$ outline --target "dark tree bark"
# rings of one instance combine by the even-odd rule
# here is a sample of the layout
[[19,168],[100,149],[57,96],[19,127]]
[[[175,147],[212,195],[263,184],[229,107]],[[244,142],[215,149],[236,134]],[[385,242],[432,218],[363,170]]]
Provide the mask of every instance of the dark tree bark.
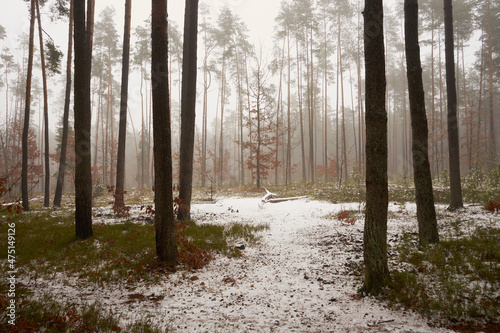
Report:
[[388,152],[387,143],[387,115],[385,107],[385,97],[386,85],[385,68],[382,0],[365,0],[364,19],[364,39],[365,61],[366,123],[366,211],[364,233],[364,250],[365,278],[363,290],[368,293],[377,294],[390,280],[387,259],[387,218],[388,196],[387,157]]
[[445,41],[446,84],[447,94],[447,111],[448,133],[449,162],[450,180],[450,203],[449,210],[455,210],[463,207],[463,203],[460,174],[460,159],[459,132],[457,114],[457,95],[455,81],[454,41],[453,30],[453,17],[452,0],[444,0]]
[[46,70],[44,49],[43,36],[43,31],[41,23],[39,0],[37,0],[36,3],[37,20],[38,26],[40,49],[41,60],[42,76],[43,87],[44,109],[44,130],[45,128],[44,137],[44,146],[45,150],[44,163],[44,207],[49,207],[50,201],[50,177],[49,142],[49,135],[48,112],[48,96],[47,87]]
[[53,205],[56,207],[61,207],[62,192],[64,187],[66,163],[67,147],[69,124],[69,113],[71,94],[71,79],[72,81],[71,72],[72,53],[73,43],[73,35],[72,31],[73,27],[73,0],[70,0],[69,24],[68,41],[67,65],[66,74],[66,80],[65,101],[63,115],[63,126],[61,144],[61,148],[57,181]]
[[421,245],[439,242],[437,223],[433,194],[432,181],[428,151],[428,130],[425,103],[425,98],[422,77],[422,73],[419,44],[418,39],[418,4],[417,0],[405,0],[404,4],[405,22],[405,40],[406,58],[412,132],[412,151],[415,189],[416,194],[417,216],[419,231],[419,240]]
[[129,73],[130,45],[131,15],[131,4],[132,0],[125,0],[125,17],[124,30],[123,45],[122,68],[121,93],[119,128],[118,144],[117,165],[115,195],[115,201],[114,206],[115,208],[124,207],[124,193],[125,171],[125,157],[126,139],[127,117],[128,82]]
[[190,219],[190,210],[192,191],[193,167],[194,143],[195,134],[196,96],[197,60],[198,9],[198,0],[186,0],[185,10],[184,27],[183,62],[181,102],[181,132],[180,153],[179,198],[184,201],[180,206],[179,212],[182,219]]
[[168,67],[167,0],[152,0],[152,71],[151,75],[152,81],[153,116],[154,163],[155,213],[156,249],[159,260],[171,264],[177,264],[177,250],[174,231],[173,199],[172,190],[172,168],[170,111],[169,102]]
[[93,14],[93,1],[89,0],[88,4],[87,23],[86,27],[85,0],[75,0],[74,7],[74,46],[75,58],[74,62],[75,66],[74,102],[75,156],[76,160],[75,164],[75,206],[76,238],[85,239],[93,235],[92,224],[92,188],[91,165],[91,145],[90,141],[91,131],[90,77],[92,48]]
[[36,0],[31,0],[30,15],[31,15],[30,22],[29,50],[26,86],[25,108],[23,132],[22,135],[22,164],[21,181],[22,203],[23,211],[29,211],[28,180],[28,137],[30,117],[31,90],[32,72],[33,64],[34,42],[35,7]]

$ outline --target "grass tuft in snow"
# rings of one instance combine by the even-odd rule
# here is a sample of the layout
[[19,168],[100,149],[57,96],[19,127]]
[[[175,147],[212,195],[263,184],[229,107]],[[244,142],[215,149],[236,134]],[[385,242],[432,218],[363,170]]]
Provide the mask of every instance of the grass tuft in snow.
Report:
[[412,309],[434,319],[444,325],[473,325],[491,323],[499,324],[500,312],[500,246],[500,229],[478,227],[470,236],[454,237],[423,249],[418,248],[416,234],[405,234],[397,249],[401,263],[396,266],[403,267],[392,271],[392,284],[383,295],[392,305],[398,304],[407,309]]
[[124,331],[118,326],[119,320],[111,313],[103,309],[101,305],[97,303],[77,309],[74,305],[61,303],[55,300],[52,296],[46,295],[36,300],[32,299],[26,294],[17,296],[19,300],[16,304],[16,319],[15,326],[11,326],[2,316],[7,313],[6,309],[8,302],[0,295],[0,310],[2,314],[0,317],[0,332],[14,332],[10,329],[14,327],[16,332],[97,332],[117,332]]
[[153,333],[168,332],[168,330],[163,330],[155,324],[153,323],[151,319],[142,319],[138,321],[137,321],[132,324],[129,324],[124,331],[124,332],[133,333]]
[[252,244],[256,242],[259,238],[255,233],[269,229],[269,224],[265,224],[253,225],[241,223],[232,223],[226,227],[224,232],[226,237],[230,239],[238,241],[239,240],[243,240],[248,243]]

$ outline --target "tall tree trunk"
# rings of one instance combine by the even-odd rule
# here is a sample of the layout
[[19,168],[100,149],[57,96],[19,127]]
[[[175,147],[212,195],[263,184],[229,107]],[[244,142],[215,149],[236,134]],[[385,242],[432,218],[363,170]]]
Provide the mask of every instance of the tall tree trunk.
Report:
[[310,108],[309,109],[310,113],[309,120],[309,159],[311,179],[311,183],[315,183],[315,156],[314,131],[315,114],[314,95],[314,70],[313,47],[313,30],[311,24],[310,33],[310,85],[308,81],[310,98],[309,99]]
[[260,93],[261,85],[260,78],[261,80],[260,73],[261,75],[260,68],[260,63],[259,66],[257,76],[257,94],[256,103],[257,125],[257,137],[256,160],[256,185],[257,189],[260,189],[261,183],[260,161],[261,143],[261,126],[260,111],[261,113],[260,106],[260,99],[261,95]]
[[489,164],[491,169],[493,169],[497,157],[496,148],[495,126],[494,107],[494,97],[493,74],[493,57],[492,34],[492,14],[490,9],[491,7],[491,0],[488,0],[488,48],[489,70],[489,121],[490,147],[489,151],[490,155],[490,162]]
[[141,61],[141,84],[140,88],[141,102],[141,153],[140,158],[141,162],[140,171],[140,178],[139,185],[140,189],[144,189],[145,181],[145,154],[145,132],[144,101],[143,87],[144,77],[143,69],[143,64]]
[[[96,133],[94,147],[94,154],[93,167],[95,170],[96,174],[99,174],[98,167],[97,168],[98,157],[98,153],[99,131],[101,127],[101,134],[102,132],[102,122],[103,117],[102,112],[102,74],[101,72],[99,76],[98,91],[98,96],[97,115],[95,129]],[[103,139],[100,140],[103,141]]]
[[404,4],[405,20],[405,42],[410,108],[412,131],[412,151],[417,210],[417,217],[419,229],[419,240],[421,245],[425,245],[433,243],[438,243],[439,239],[433,193],[432,182],[428,152],[428,132],[424,93],[418,36],[418,5],[417,0],[405,0]]
[[183,219],[190,219],[190,210],[192,191],[193,167],[194,143],[195,134],[196,96],[197,60],[198,9],[198,0],[186,0],[184,24],[183,64],[182,77],[181,124],[180,159],[180,185],[179,198],[184,201],[184,205],[180,205],[179,213]]
[[303,182],[306,182],[306,173],[305,152],[305,147],[303,119],[302,95],[302,88],[301,79],[302,81],[301,72],[301,58],[300,60],[298,41],[296,41],[297,66],[297,89],[299,109],[300,126],[301,148],[302,173],[302,178]]
[[336,127],[335,148],[336,170],[336,177],[340,187],[342,176],[342,169],[341,171],[342,165],[338,162],[340,161],[339,150],[339,99],[340,65],[340,34],[341,30],[340,23],[340,15],[338,16],[337,47],[337,51],[336,74]]
[[125,7],[124,29],[123,44],[122,69],[121,87],[119,128],[118,141],[117,170],[116,175],[115,200],[114,207],[119,208],[124,207],[125,172],[125,158],[127,123],[127,111],[128,89],[129,64],[130,54],[130,41],[131,19],[131,10],[132,0],[125,0]]
[[451,0],[444,0],[445,39],[446,74],[447,97],[448,103],[447,107],[448,131],[449,162],[450,174],[450,190],[451,194],[449,210],[454,210],[463,207],[460,173],[460,160],[459,137],[459,132],[457,114],[457,98],[455,80],[454,47],[453,24],[453,12]]
[[[357,89],[358,93],[358,132],[359,136],[358,141],[358,147],[360,154],[360,159],[358,162],[359,170],[360,174],[364,174],[364,156],[365,158],[364,149],[364,125],[363,118],[364,120],[363,104],[362,89],[361,66],[361,56],[360,33],[358,33],[357,54],[357,68],[358,80],[357,78],[358,85]],[[360,15],[358,10],[358,28],[360,25]]]
[[323,161],[325,173],[325,181],[329,180],[328,179],[328,171],[327,173],[328,167],[328,50],[329,46],[327,36],[328,32],[327,27],[327,21],[325,17],[324,18],[324,70],[323,76],[324,82],[324,104],[323,127],[324,125],[323,132]]
[[285,53],[285,43],[286,39],[283,37],[283,45],[280,51],[281,55],[280,70],[280,75],[278,93],[277,109],[276,120],[276,128],[275,133],[276,139],[276,143],[275,150],[276,148],[275,157],[275,185],[278,185],[278,179],[279,151],[279,147],[280,139],[279,141],[280,125],[280,111],[283,115],[282,107],[283,101],[283,73]]
[[75,74],[74,101],[75,155],[76,159],[75,172],[75,226],[77,238],[85,239],[93,235],[92,226],[92,188],[91,165],[91,149],[90,140],[91,126],[90,83],[91,55],[93,23],[93,1],[89,0],[88,4],[87,21],[86,27],[85,0],[75,0],[74,7],[74,30]]
[[[351,104],[352,115],[353,119],[352,122],[353,130],[353,134],[355,153],[356,161],[359,160],[358,149],[357,141],[356,128],[356,112],[354,106],[354,95],[353,88],[352,71],[350,67],[349,69],[350,83]],[[353,169],[357,168],[355,167],[357,166],[353,165]]]
[[[8,102],[9,94],[9,85],[8,81],[9,65],[9,61],[5,61],[5,83],[6,87],[5,96],[6,109],[5,116],[5,142],[2,141],[2,147],[4,151],[5,160],[4,169],[7,188],[10,188],[10,177],[8,167],[12,162],[10,157],[6,155],[5,149],[9,144],[9,100]],[[9,198],[11,198],[11,191],[9,194]]]
[[202,131],[202,159],[201,163],[202,173],[202,187],[206,187],[206,179],[207,179],[206,175],[207,169],[206,171],[207,159],[207,149],[208,115],[208,90],[210,86],[209,79],[209,74],[207,66],[207,58],[205,55],[204,62],[204,80],[203,103],[203,108]]
[[[223,184],[224,167],[224,146],[223,133],[224,117],[225,95],[225,60],[226,60],[224,55],[222,59],[221,82],[221,110],[220,129],[219,152],[219,183],[222,187]],[[225,54],[225,48],[222,53]]]
[[345,175],[346,181],[348,177],[347,154],[346,132],[345,125],[345,113],[344,90],[343,75],[342,52],[341,45],[339,42],[339,55],[340,75],[341,95],[341,99],[342,121],[341,125],[342,127],[342,161],[344,166],[342,168]]
[[25,106],[24,121],[22,137],[22,164],[21,181],[22,203],[23,211],[30,211],[29,203],[28,182],[28,139],[30,116],[32,70],[33,66],[34,40],[35,9],[36,0],[31,0],[30,11],[30,26],[29,47],[28,64],[26,85]]
[[434,48],[435,31],[434,24],[434,11],[435,10],[431,9],[431,25],[432,29],[431,34],[431,115],[432,113],[431,122],[431,141],[433,149],[431,149],[431,155],[434,161],[435,173],[437,176],[439,173],[439,167],[437,155],[437,149],[438,137],[436,133],[436,118],[435,95],[435,71]]
[[70,0],[69,24],[68,39],[67,65],[66,70],[66,82],[65,99],[63,115],[63,124],[59,165],[57,182],[53,205],[57,208],[61,206],[62,193],[64,186],[66,167],[67,144],[68,140],[69,122],[69,114],[71,94],[71,79],[72,81],[71,72],[72,57],[73,39],[73,35],[72,31],[73,27],[73,0]]
[[[444,121],[443,119],[444,115],[443,104],[444,98],[443,77],[442,72],[441,49],[442,51],[441,44],[441,36],[439,36],[438,41],[438,57],[439,79],[439,130],[440,134],[439,139],[439,162],[440,168],[444,167],[443,163],[444,157],[444,142],[443,138],[444,126]],[[440,176],[438,173],[438,180]]]
[[[402,124],[403,128],[402,132],[403,138],[402,142],[403,148],[403,174],[407,175],[409,168],[409,160],[408,127],[407,115],[406,92],[406,80],[404,79],[404,75],[402,75],[402,102],[403,122]],[[404,72],[404,53],[401,56],[401,66]]]
[[237,97],[238,113],[238,135],[237,133],[239,144],[239,184],[244,186],[245,182],[245,177],[244,154],[244,148],[242,144],[244,139],[243,128],[244,128],[243,121],[244,116],[243,115],[243,99],[242,78],[241,69],[238,50],[236,50],[237,89],[238,93]]
[[109,71],[110,93],[109,99],[110,103],[109,105],[110,117],[110,124],[109,129],[110,133],[109,144],[109,172],[110,170],[109,182],[112,183],[115,178],[115,167],[114,163],[115,159],[115,150],[114,129],[114,125],[113,100],[113,86],[114,82],[112,73],[111,54],[110,52],[109,61]]
[[50,201],[50,168],[49,145],[49,134],[48,111],[48,98],[45,59],[43,39],[43,31],[41,23],[39,0],[36,0],[36,7],[38,27],[41,59],[42,77],[43,86],[44,110],[43,116],[44,120],[44,150],[45,148],[44,161],[44,207],[49,207]]
[[[480,150],[481,138],[482,113],[482,104],[483,92],[484,70],[484,40],[481,44],[481,49],[480,54],[482,55],[480,64],[479,69],[480,73],[479,84],[479,91],[477,111],[478,115],[477,128],[476,138],[477,146],[475,153],[475,159],[478,160],[478,155]],[[484,35],[484,30],[482,30],[482,35]],[[483,40],[483,38],[480,39]]]
[[109,159],[110,151],[110,142],[113,140],[110,137],[110,127],[112,126],[110,118],[111,109],[110,111],[112,101],[111,100],[111,89],[112,83],[111,76],[109,66],[110,68],[110,59],[109,61],[110,56],[108,51],[108,66],[107,89],[107,95],[106,112],[106,116],[105,129],[103,126],[103,130],[105,130],[105,142],[103,142],[104,147],[103,148],[103,183],[108,185],[108,171],[111,166],[111,163]]
[[155,187],[155,217],[156,251],[159,260],[172,265],[177,264],[177,249],[175,238],[173,207],[172,180],[171,129],[169,98],[168,69],[168,44],[167,21],[167,0],[152,0],[152,55],[151,70],[153,109],[154,165],[155,175],[154,179]]
[[364,231],[364,256],[365,270],[364,291],[376,294],[390,281],[387,259],[387,218],[388,196],[387,159],[387,115],[385,107],[385,94],[386,86],[384,48],[383,19],[383,11],[382,0],[365,0],[364,19],[364,32],[366,111],[366,213]]
[[285,184],[288,185],[291,181],[291,132],[291,77],[291,68],[290,45],[290,33],[287,28],[287,55],[288,59],[287,60],[288,64],[287,85],[287,138],[286,169],[286,177]]

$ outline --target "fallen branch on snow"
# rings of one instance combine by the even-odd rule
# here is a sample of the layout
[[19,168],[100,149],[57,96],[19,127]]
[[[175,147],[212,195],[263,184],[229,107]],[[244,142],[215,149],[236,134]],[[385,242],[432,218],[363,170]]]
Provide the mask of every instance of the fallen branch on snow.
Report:
[[271,203],[276,203],[295,200],[306,198],[308,196],[298,196],[294,197],[278,198],[280,197],[276,194],[271,192],[265,188],[264,189],[266,192],[267,193],[263,196],[261,201],[264,203],[268,202]]
[[271,192],[265,188],[263,189],[267,192],[266,193],[264,196],[263,195],[262,202],[267,202],[271,199],[277,198],[280,197],[276,194]]

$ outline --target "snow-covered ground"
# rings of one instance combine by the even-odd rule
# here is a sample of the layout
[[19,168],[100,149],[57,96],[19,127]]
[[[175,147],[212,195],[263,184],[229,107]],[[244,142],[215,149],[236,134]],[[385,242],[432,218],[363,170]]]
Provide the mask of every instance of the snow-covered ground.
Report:
[[[99,302],[118,316],[124,324],[147,318],[171,331],[184,332],[430,332],[447,332],[446,329],[432,327],[427,324],[427,320],[414,313],[389,309],[381,302],[368,297],[362,298],[356,294],[361,283],[353,276],[351,267],[362,260],[363,219],[358,220],[354,225],[342,224],[332,217],[341,210],[359,210],[363,208],[358,203],[336,204],[305,199],[262,205],[259,198],[224,198],[213,204],[194,204],[192,208],[193,217],[197,220],[223,224],[238,222],[253,224],[269,224],[269,229],[263,231],[259,243],[244,248],[241,258],[228,258],[219,256],[203,269],[189,272],[181,271],[168,276],[161,283],[131,287],[122,285],[88,286],[76,280],[60,279],[21,281],[38,293],[52,293],[59,299],[78,304]],[[408,212],[408,218],[388,221],[388,243],[396,241],[403,231],[416,232],[417,228],[413,204],[406,204],[404,208],[391,202],[390,211]],[[475,218],[487,215],[475,214],[473,208],[466,213]],[[485,219],[484,223],[499,224],[497,220]],[[437,207],[443,215],[444,207]]]

